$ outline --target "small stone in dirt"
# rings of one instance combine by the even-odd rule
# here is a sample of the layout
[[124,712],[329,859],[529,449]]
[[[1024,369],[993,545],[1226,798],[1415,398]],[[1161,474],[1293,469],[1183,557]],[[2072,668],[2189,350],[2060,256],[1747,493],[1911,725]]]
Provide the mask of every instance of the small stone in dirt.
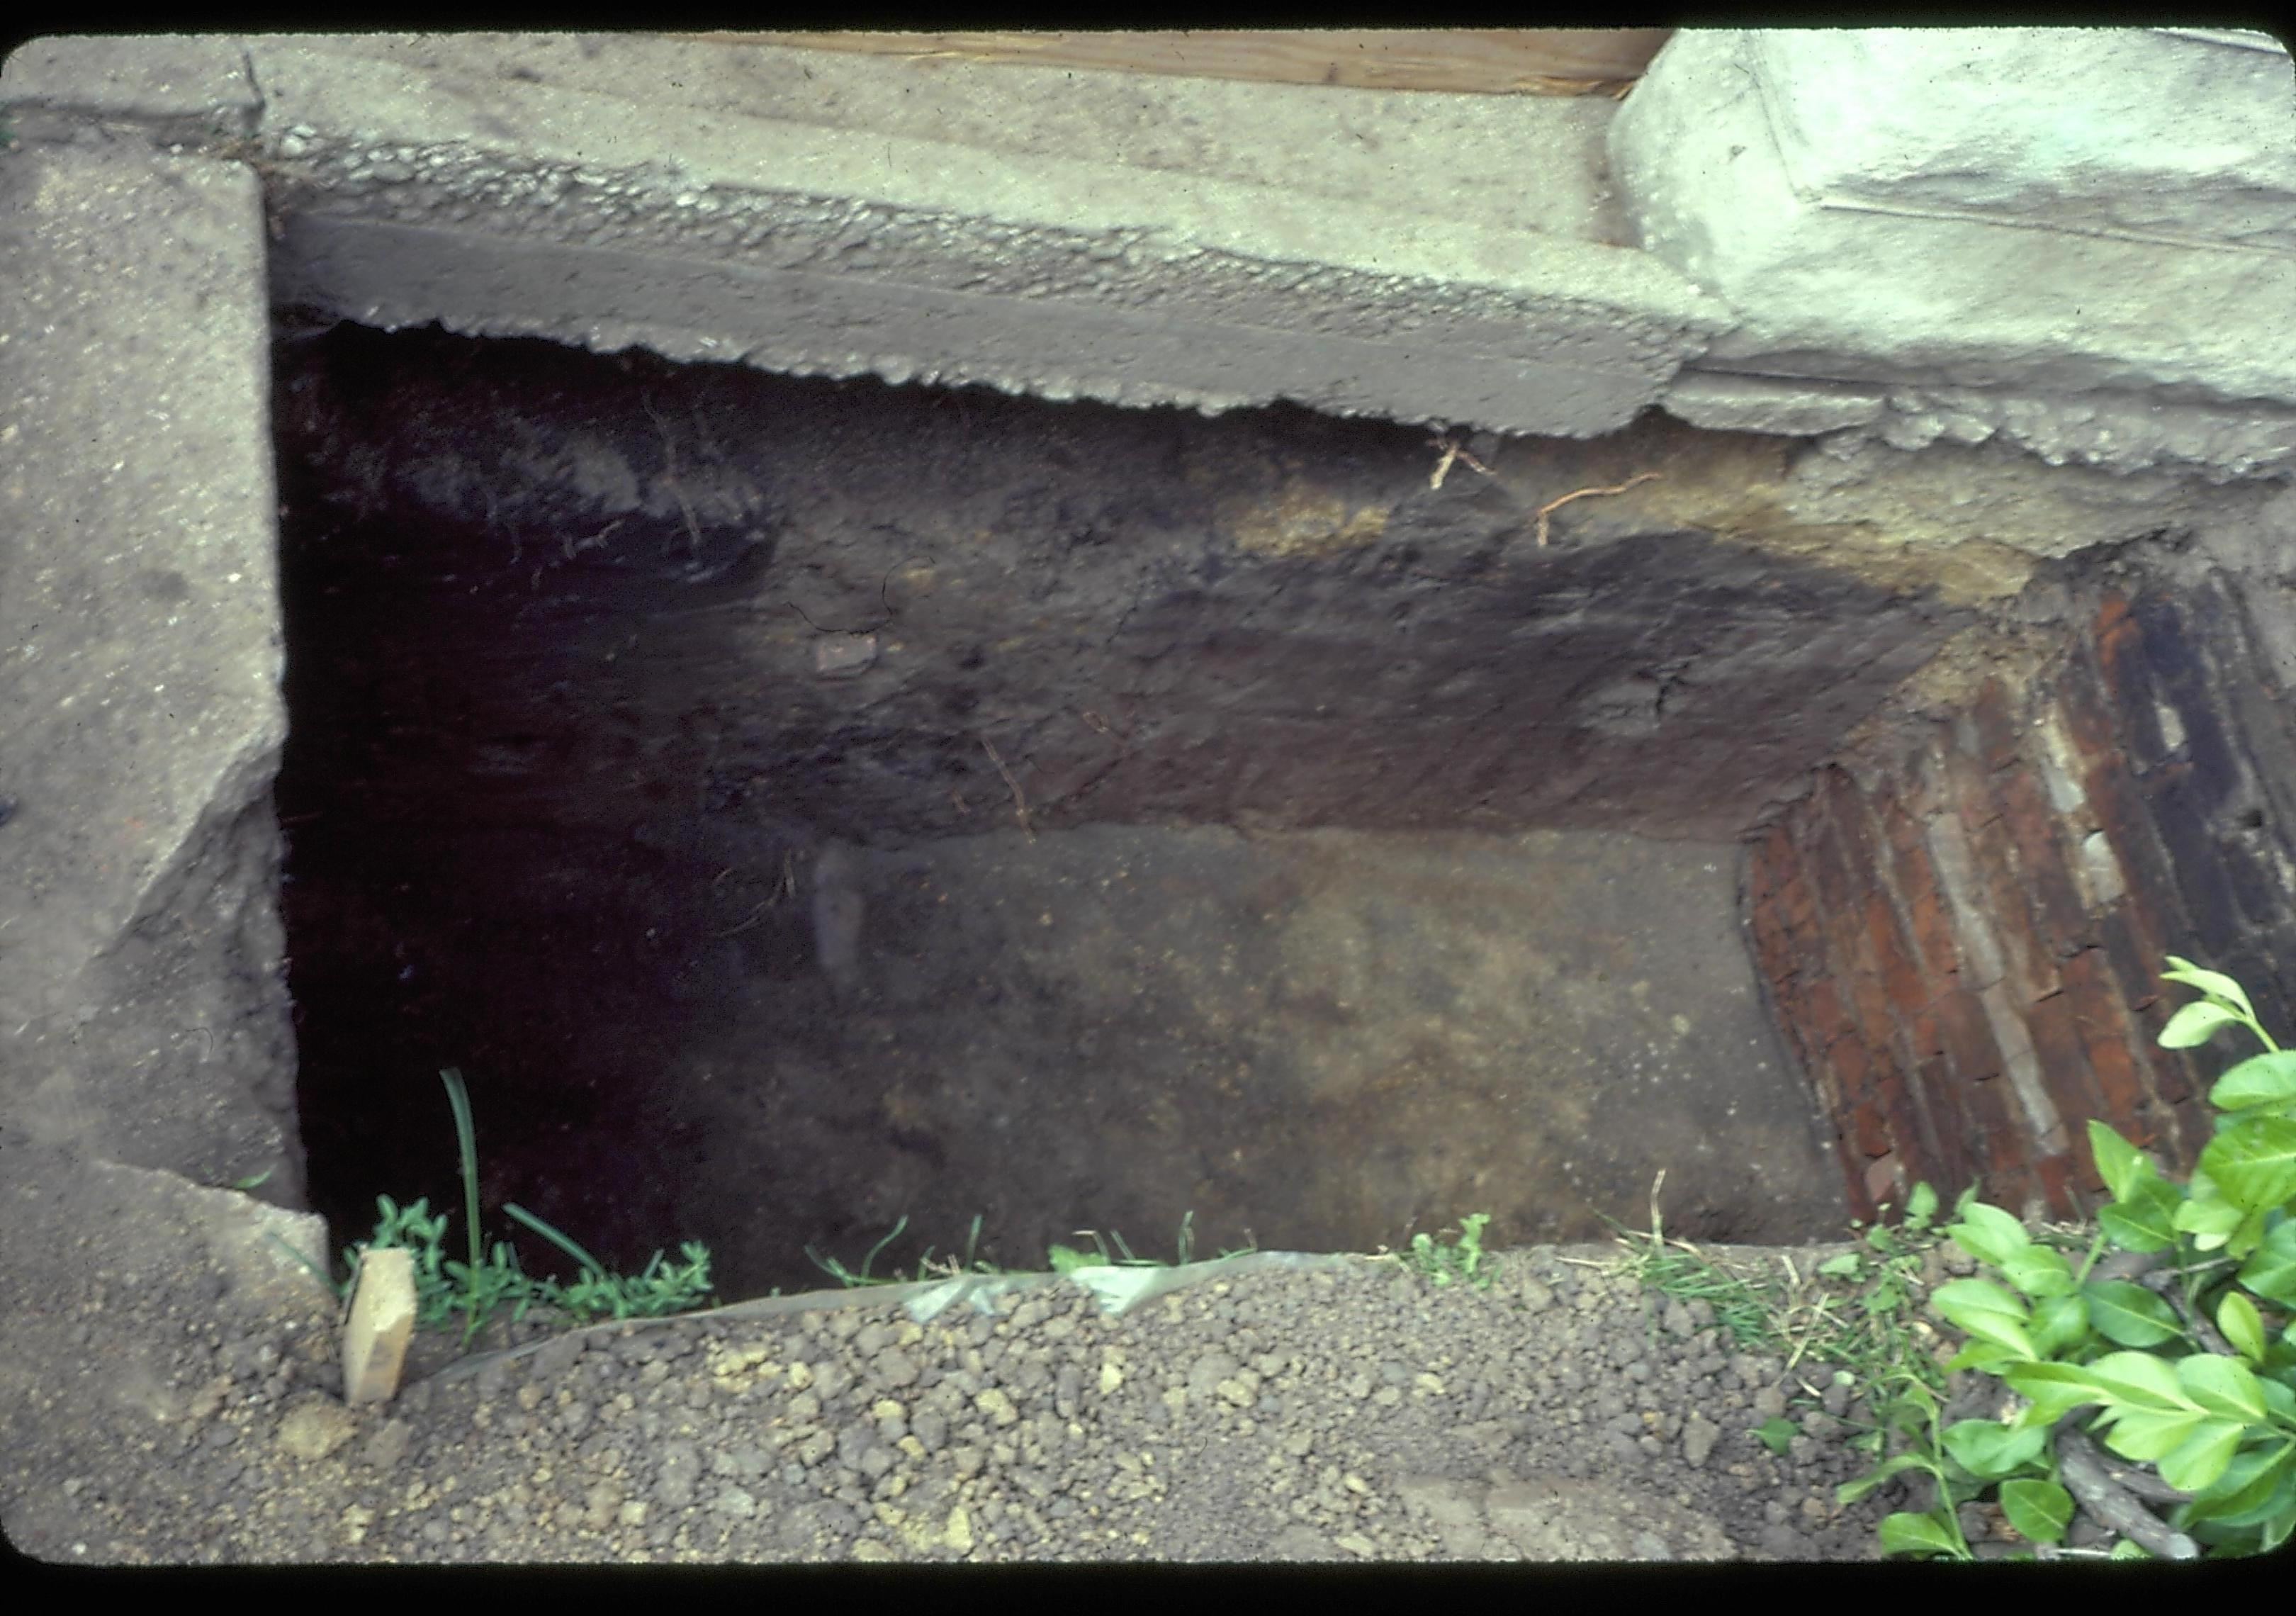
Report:
[[1685,1423],[1683,1436],[1683,1453],[1685,1463],[1693,1468],[1701,1468],[1705,1464],[1722,1433],[1720,1428],[1698,1412],[1693,1412]]
[[291,1408],[282,1419],[275,1440],[279,1448],[299,1458],[308,1461],[324,1457],[351,1439],[355,1427],[351,1415],[341,1405],[324,1397],[315,1397]]

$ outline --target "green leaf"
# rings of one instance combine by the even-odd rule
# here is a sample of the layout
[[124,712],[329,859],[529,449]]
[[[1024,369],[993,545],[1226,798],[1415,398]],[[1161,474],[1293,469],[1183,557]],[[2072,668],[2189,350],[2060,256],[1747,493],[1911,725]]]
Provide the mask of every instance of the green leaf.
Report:
[[2036,1304],[2029,1333],[2038,1357],[2054,1358],[2087,1340],[2091,1326],[2087,1300],[2079,1293],[2046,1296]]
[[2296,1218],[2291,1218],[2266,1232],[2260,1243],[2249,1256],[2237,1276],[2239,1283],[2253,1292],[2285,1308],[2296,1308]]
[[2161,1479],[2171,1486],[2186,1491],[2197,1491],[2221,1478],[2247,1431],[2244,1424],[2232,1420],[2204,1421],[2173,1451],[2158,1460],[2157,1468]]
[[2114,1343],[2129,1348],[2152,1347],[2177,1338],[2182,1333],[2175,1311],[2161,1297],[2136,1284],[2125,1281],[2090,1281],[2083,1289],[2090,1306],[2089,1319],[2095,1329]]
[[[2296,1430],[2296,1390],[2287,1383],[2288,1366],[2284,1360],[2275,1362],[2275,1355],[2268,1353],[2267,1364],[2283,1378],[2259,1377],[2259,1387],[2271,1416],[2284,1427]],[[2283,1332],[2283,1342],[2296,1348],[2296,1325]]]
[[1916,1230],[1925,1228],[1934,1217],[1939,1203],[1936,1191],[1925,1180],[1916,1184],[1910,1194],[1904,1221],[1906,1227]]
[[2177,1365],[2177,1378],[2194,1405],[2217,1416],[2259,1423],[2266,1418],[2266,1407],[2257,1377],[2236,1359],[2210,1353],[2195,1353],[2180,1359]]
[[2215,1423],[2195,1410],[2161,1411],[2124,1407],[2108,1411],[2113,1425],[2105,1437],[2106,1445],[2124,1457],[2144,1462],[2156,1461],[2177,1450],[2201,1427]]
[[1783,1417],[1774,1415],[1754,1429],[1752,1433],[1764,1442],[1775,1455],[1784,1455],[1793,1436],[1799,1433],[1799,1428],[1792,1422]]
[[2296,1455],[2296,1443],[2284,1441],[2276,1446],[2263,1445],[2235,1454],[2222,1474],[2208,1487],[2197,1489],[2187,1519],[2199,1520],[2237,1514],[2267,1499],[2279,1477],[2287,1472]]
[[2054,1543],[2060,1541],[2074,1511],[2073,1500],[2066,1489],[2054,1481],[2024,1479],[2006,1481],[2000,1489],[1999,1501],[2010,1525],[2022,1537],[2033,1542]]
[[2236,1012],[2204,1000],[2185,1005],[2173,1014],[2158,1037],[2157,1043],[2166,1048],[2188,1048],[2204,1044],[2220,1027],[2243,1024],[2243,1019]]
[[2241,985],[2230,976],[2204,969],[2174,956],[2168,956],[2171,969],[2162,973],[2164,980],[2194,987],[2205,994],[2232,1004],[2243,1014],[2253,1017],[2253,1007]]
[[2005,1210],[1983,1202],[1974,1202],[1965,1209],[1963,1221],[1948,1227],[1948,1234],[1971,1255],[1998,1267],[2005,1266],[2012,1253],[2030,1244],[2030,1237],[2018,1219]]
[[2283,1050],[2259,1054],[2241,1062],[2224,1073],[2209,1092],[2211,1103],[2220,1109],[2229,1111],[2296,1099],[2296,1051]]
[[2296,1444],[2283,1444],[2276,1452],[2267,1447],[2236,1456],[2217,1483],[2217,1492],[2194,1505],[2189,1520],[2209,1519],[2231,1529],[2259,1525],[2281,1511],[2296,1508]]
[[1948,1374],[1965,1369],[1973,1369],[1988,1374],[2000,1374],[2009,1366],[2033,1362],[2038,1354],[2028,1357],[1981,1339],[1969,1341],[1942,1366]]
[[2030,1358],[2038,1356],[2023,1325],[2030,1313],[2024,1300],[1987,1280],[1972,1278],[1950,1282],[1933,1292],[1931,1299],[1939,1313],[1963,1331],[2009,1349],[2019,1357]]
[[2296,1196],[2296,1120],[2275,1116],[2260,1116],[2238,1122],[2218,1134],[2202,1152],[2198,1168],[2205,1171],[2227,1200],[2247,1209],[2275,1208]]
[[2008,1366],[2002,1372],[2002,1377],[2014,1391],[2030,1399],[2035,1407],[2028,1412],[2039,1423],[2052,1423],[2074,1408],[2103,1400],[2103,1397],[2083,1367],[2060,1363],[2038,1362]]
[[2049,1437],[2046,1428],[2038,1426],[2013,1431],[1993,1421],[1973,1419],[1958,1422],[1942,1432],[1946,1451],[1964,1468],[1980,1480],[1997,1480],[2010,1475],[2041,1455]]
[[1880,1524],[1879,1534],[1882,1549],[1886,1554],[1940,1554],[1957,1559],[1970,1558],[1965,1549],[1930,1515],[1899,1512],[1885,1517]]
[[2138,1178],[2130,1194],[2101,1209],[2097,1215],[2100,1229],[2121,1249],[2143,1252],[2160,1251],[2176,1242],[2175,1213],[2185,1199],[2177,1188],[2155,1176],[2147,1176]]
[[1820,1264],[1817,1270],[1820,1274],[1833,1277],[1855,1277],[1861,1267],[1861,1259],[1856,1252],[1845,1252],[1830,1259]]
[[[1933,1474],[1937,1473],[1937,1466],[1924,1453],[1910,1450],[1898,1453],[1869,1472],[1837,1487],[1837,1501],[1844,1505],[1854,1503],[1884,1481],[1909,1469],[1920,1469]],[[1784,1452],[1782,1447],[1775,1451]]]
[[2092,1119],[2087,1125],[2087,1134],[2097,1169],[2114,1201],[2126,1201],[2140,1179],[2153,1174],[2152,1164],[2137,1148],[2102,1122]]
[[2005,1260],[1999,1265],[2005,1276],[2026,1295],[2038,1299],[2071,1294],[2078,1286],[2063,1254],[2054,1248],[2030,1243],[2008,1253]]
[[2172,1218],[2175,1228],[2194,1235],[2196,1247],[2204,1251],[2222,1247],[2244,1219],[2246,1210],[2228,1201],[2197,1194],[2179,1203]]
[[2123,1351],[2104,1356],[2084,1368],[2087,1379],[2111,1401],[2143,1409],[2183,1412],[2198,1410],[2198,1406],[2186,1395],[2175,1369],[2165,1360],[2144,1352]]

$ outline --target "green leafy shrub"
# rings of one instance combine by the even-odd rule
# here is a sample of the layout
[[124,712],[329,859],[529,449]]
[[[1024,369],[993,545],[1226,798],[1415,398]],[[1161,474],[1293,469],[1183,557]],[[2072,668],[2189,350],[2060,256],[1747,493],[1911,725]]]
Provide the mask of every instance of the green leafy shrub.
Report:
[[1441,1241],[1423,1232],[1413,1235],[1406,1263],[1438,1288],[1462,1282],[1479,1289],[1488,1289],[1494,1281],[1491,1275],[1483,1271],[1482,1231],[1491,1219],[1487,1212],[1464,1216],[1456,1235],[1447,1229]]
[[343,1249],[348,1276],[338,1282],[321,1270],[318,1276],[340,1297],[348,1300],[366,1250],[405,1247],[412,1252],[419,1327],[444,1330],[461,1313],[464,1345],[505,1305],[515,1321],[538,1304],[585,1319],[665,1316],[701,1306],[711,1291],[707,1248],[692,1241],[682,1245],[683,1264],[666,1264],[658,1251],[636,1276],[610,1275],[596,1259],[558,1230],[515,1203],[504,1203],[504,1212],[567,1252],[582,1268],[573,1284],[525,1275],[509,1242],[497,1242],[483,1254],[479,1227],[474,1133],[466,1090],[457,1070],[441,1070],[456,1128],[469,1239],[468,1261],[455,1261],[443,1256],[448,1217],[429,1212],[424,1198],[401,1208],[388,1196],[378,1196],[379,1218],[372,1239]]
[[2086,1552],[2059,1548],[2077,1505],[2118,1538],[2112,1557],[2246,1555],[2275,1550],[2296,1530],[2296,1349],[2288,1317],[2296,1308],[2296,1052],[2282,1050],[2259,1023],[2245,991],[2232,979],[2170,956],[2165,977],[2203,994],[2175,1013],[2159,1037],[2164,1047],[2195,1047],[2226,1027],[2246,1028],[2265,1047],[2215,1082],[2216,1130],[2185,1185],[2164,1177],[2140,1150],[2097,1121],[2087,1128],[2095,1163],[2112,1197],[2080,1260],[2036,1238],[2010,1213],[1965,1196],[1949,1236],[1997,1277],[1968,1277],[1937,1287],[1932,1305],[1968,1341],[1945,1368],[1980,1372],[2006,1390],[1996,1417],[1947,1421],[1932,1385],[1910,1371],[1898,1387],[1897,1429],[1915,1442],[1839,1492],[1848,1503],[1897,1473],[1925,1472],[1935,1484],[1930,1509],[1890,1514],[1880,1526],[1884,1552],[1972,1559],[1956,1506],[1992,1491],[2010,1525],[2045,1557]]

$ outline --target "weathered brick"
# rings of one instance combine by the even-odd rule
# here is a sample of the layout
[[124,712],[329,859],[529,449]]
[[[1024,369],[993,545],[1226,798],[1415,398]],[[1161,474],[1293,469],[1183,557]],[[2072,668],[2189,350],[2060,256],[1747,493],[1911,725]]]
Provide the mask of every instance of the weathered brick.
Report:
[[2158,923],[2152,928],[2162,938],[2190,934],[2175,888],[2168,857],[2161,847],[2150,808],[2123,762],[2110,759],[2090,768],[2083,783],[2091,808],[2113,851],[2134,903]]
[[1967,837],[1988,922],[2000,945],[2004,972],[2013,990],[2024,999],[2036,998],[2054,988],[2053,953],[2036,924],[2024,885],[2017,868],[2010,833],[2006,822],[1998,817],[1967,827]]
[[1751,906],[1748,919],[1756,961],[1763,975],[1775,987],[1791,981],[1796,972],[1794,951],[1780,906],[1774,897],[1767,896]]
[[1948,1062],[1939,1057],[1923,1060],[1916,1068],[1914,1088],[1930,1134],[1936,1143],[1936,1157],[1922,1173],[1948,1202],[1959,1189],[1980,1176],[1983,1162],[1972,1156],[1972,1123],[1967,1113],[1960,1086],[1953,1079]]
[[1789,979],[1785,981],[1767,983],[1770,1005],[1789,1054],[1798,1070],[1808,1079],[1822,1056],[1822,1046],[1810,1042],[1799,979]]
[[1845,946],[1853,964],[1849,976],[1850,999],[1861,1037],[1869,1048],[1879,1053],[1892,1049],[1898,1041],[1898,1029],[1883,988],[1881,974],[1870,960],[1870,949],[1862,927],[1857,927]]
[[2051,681],[2051,691],[2064,724],[2066,734],[2088,765],[2119,758],[2120,741],[2101,688],[2100,678],[2089,657],[2078,654],[2068,657]]
[[[2135,610],[2156,693],[2172,703],[2185,735],[2180,751],[2192,769],[2194,795],[2205,813],[2213,815],[2243,787],[2244,775],[2224,726],[2222,684],[2200,636],[2190,629],[2166,595],[2150,591],[2136,601]],[[2206,585],[2197,586],[2193,599],[2213,598]]]
[[1748,846],[1747,870],[1748,899],[1751,904],[1768,899],[1792,865],[1793,856],[1790,833],[1783,822],[1771,824]]
[[2023,1018],[2038,1062],[2041,1086],[2070,1130],[2079,1132],[2088,1118],[2104,1113],[2104,1105],[2088,1065],[2086,1047],[2074,1023],[2072,1006],[2061,990],[2030,1005]]
[[2166,760],[2169,751],[2159,721],[2149,664],[2141,636],[2127,600],[2111,595],[2100,607],[2094,642],[2102,692],[2121,740],[2122,748],[2140,772],[2152,770]]
[[1853,1109],[1874,1098],[1876,1070],[1864,1041],[1854,1035],[1837,1039],[1827,1047],[1825,1065],[1829,1072],[1838,1109]]
[[[2226,697],[2232,726],[2263,796],[2267,825],[2258,829],[2285,841],[2296,828],[2296,705],[2286,701],[2256,652],[2244,649],[2232,664]],[[2243,640],[2253,636],[2235,634]]]
[[1934,986],[1919,969],[1912,956],[1895,906],[1886,890],[1877,886],[1868,893],[1866,912],[1868,947],[1878,964],[1883,989],[1901,1021],[1927,1005]]
[[1807,1068],[1811,1079],[1820,1087],[1827,1111],[1836,1110],[1842,1100],[1827,1054],[1840,1040],[1856,1036],[1841,1007],[1839,998],[1830,980],[1804,979],[1800,998],[1801,1011],[1797,1025],[1804,1048],[1820,1052]]
[[2170,1173],[2180,1176],[2188,1173],[2214,1134],[2215,1110],[2204,1099],[2204,1086],[2199,1087],[2169,1105],[2169,1117],[2173,1121],[2176,1139],[2175,1149],[2164,1164]]
[[1802,873],[1811,884],[1820,915],[1829,921],[1849,910],[1856,884],[1830,811],[1815,810],[1800,832]]
[[[2277,1037],[2289,1028],[2288,1014],[2271,962],[2260,947],[2261,939],[2245,935],[2237,946],[2218,956],[2196,958],[2196,963],[2232,976],[2247,992],[2252,1007],[2267,1031]],[[2243,1031],[2223,1038],[2231,1047],[2225,1053],[2214,1054],[2214,1070],[2230,1060],[2243,1058],[2259,1050],[2251,1035]]]
[[2032,908],[2038,932],[2052,955],[2060,960],[2089,944],[2090,920],[2067,866],[2062,849],[2062,829],[2038,780],[2028,767],[2021,764],[1997,771],[1992,781],[2015,856],[2023,890]]
[[1924,1173],[1939,1154],[1937,1140],[1928,1128],[1920,1105],[1902,1072],[1893,1067],[1877,1074],[1877,1090],[1897,1153],[1910,1169]]
[[1959,1090],[1973,1126],[1974,1137],[1981,1146],[1986,1172],[1989,1174],[2027,1161],[2035,1148],[2023,1125],[2021,1111],[2015,1108],[2006,1079],[1996,1078],[1962,1085]]
[[2209,682],[2208,671],[2200,658],[2198,648],[2189,639],[2174,602],[2158,587],[2141,590],[2128,602],[2128,617],[2136,624],[2138,638],[2148,667],[2162,689],[2202,689]]
[[2177,890],[2195,935],[2207,953],[2222,954],[2232,947],[2241,930],[2238,903],[2215,848],[2207,816],[2192,794],[2190,776],[2182,765],[2171,765],[2143,783],[2155,829],[2168,853]]
[[1944,1052],[1951,1062],[1957,1079],[1965,1084],[1991,1079],[2003,1073],[2003,1060],[1982,1005],[1976,995],[1956,988],[1932,1001],[1930,1009],[1939,1027]]
[[1979,1197],[1985,1202],[2014,1211],[2021,1210],[2031,1190],[2031,1176],[2020,1167],[1991,1170],[1981,1176],[1979,1181]]
[[1798,852],[1781,867],[1774,888],[1773,898],[1790,935],[1797,935],[1815,928],[1819,918],[1816,905]]
[[1895,775],[1885,777],[1868,799],[1868,811],[1883,846],[1894,851],[1918,845],[1921,836],[1918,824],[1907,811],[1900,797],[1900,783]]
[[1878,1102],[1869,1099],[1852,1106],[1845,1120],[1847,1131],[1860,1155],[1868,1158],[1877,1157],[1888,1153],[1891,1144],[1890,1129]]
[[1964,825],[1972,830],[1997,817],[1999,810],[1991,795],[1988,775],[1979,757],[1957,745],[1944,753],[1940,782],[1949,808],[1958,815]]
[[1870,1161],[1845,1141],[1837,1143],[1836,1153],[1841,1171],[1844,1196],[1849,1217],[1856,1220],[1869,1221],[1875,1218],[1877,1201],[1868,1191],[1866,1182],[1866,1171]]
[[2250,927],[2260,929],[2280,926],[2296,911],[2296,896],[2288,892],[2277,872],[2243,836],[2218,840],[2216,851],[2231,882],[2242,916]]
[[2158,941],[2141,910],[2126,902],[2117,905],[2097,919],[2098,944],[2111,967],[2122,1005],[2140,1031],[2144,1024],[2140,1016],[2161,1000],[2164,986],[2157,973],[2165,962],[2157,951]]
[[1989,677],[1981,687],[1970,712],[1978,743],[1978,755],[1988,773],[1997,772],[2017,760],[2020,750],[2014,718],[2010,710],[2006,692],[2000,679]]
[[2085,1210],[2075,1190],[2073,1181],[2078,1169],[2074,1160],[2066,1154],[2038,1158],[2031,1164],[2051,1217],[2061,1219],[2080,1218]]
[[1917,1064],[1945,1054],[1944,1034],[1933,1001],[1918,1008],[1905,1017],[1905,1047],[1909,1060]]
[[1834,824],[1849,864],[1853,872],[1871,871],[1882,862],[1882,843],[1874,820],[1872,803],[1864,791],[1846,771],[1840,771],[1845,784],[1837,791],[1832,808]]
[[1961,963],[1945,903],[1926,846],[1917,846],[1896,856],[1892,869],[1896,889],[1904,902],[1907,929],[1927,974],[1934,982],[1957,972]]
[[1898,795],[1903,809],[1917,829],[1931,816],[1948,808],[1949,797],[1946,781],[1944,759],[1953,749],[1953,737],[1949,725],[1933,724],[1925,742],[1909,751],[1896,775]]
[[2129,1043],[2135,1029],[2120,999],[2102,949],[2089,949],[2064,962],[2061,971],[2077,1031],[2103,1103],[2103,1119],[2115,1125],[2136,1118],[2153,1102],[2151,1083],[2140,1073]]
[[1901,1157],[1892,1154],[1869,1161],[1862,1177],[1864,1195],[1877,1214],[1882,1206],[1898,1207],[1904,1205],[1907,1194],[1907,1175],[1905,1161]]

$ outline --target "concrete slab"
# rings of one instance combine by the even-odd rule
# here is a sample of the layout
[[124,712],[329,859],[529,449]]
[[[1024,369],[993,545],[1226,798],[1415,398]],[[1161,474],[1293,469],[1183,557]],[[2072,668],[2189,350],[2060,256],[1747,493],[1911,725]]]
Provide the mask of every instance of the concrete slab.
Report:
[[240,165],[119,148],[25,144],[0,155],[0,888],[12,895],[0,950],[0,1121],[39,1139],[78,1142],[117,1160],[221,1180],[270,1170],[269,1191],[291,1202],[301,1192],[280,930],[274,909],[277,848],[267,799],[283,735],[259,188]]
[[[818,53],[622,37],[406,37],[248,40],[248,70],[264,99],[259,156],[287,218],[279,295],[389,327],[437,321],[470,334],[543,334],[609,351],[639,344],[676,358],[742,359],[789,373],[982,382],[1017,393],[1219,410],[1285,398],[1326,412],[1583,437],[1625,425],[1727,316],[1648,255],[1603,243],[1591,115],[1523,98],[1423,111],[1474,98],[1355,93],[1341,111],[1299,87],[1160,83],[1145,93],[1117,75],[1083,98],[1020,91],[1031,70],[968,67],[960,78],[916,63],[821,62]],[[144,40],[78,40],[10,66],[9,94],[42,108],[112,108]],[[1136,150],[1123,132],[1145,123],[1189,132]],[[1090,139],[1078,130],[1120,97],[1129,116]],[[1397,155],[1366,156],[1394,126]],[[1300,144],[1268,138],[1270,111]]]
[[[2296,431],[2296,106],[2288,53],[2267,37],[2210,30],[2126,29],[1722,30],[1680,33],[1662,52],[1611,127],[1611,156],[1643,245],[1735,308],[1742,323],[1711,346],[1706,369],[1898,384],[1880,435],[1899,447],[2001,436],[2049,457],[2128,466],[2182,463],[2218,467],[2227,475],[2285,474]],[[1767,430],[1793,430],[1809,414],[1806,402],[1783,398]],[[1687,418],[1709,423],[1716,412],[1693,381],[1682,398]]]

